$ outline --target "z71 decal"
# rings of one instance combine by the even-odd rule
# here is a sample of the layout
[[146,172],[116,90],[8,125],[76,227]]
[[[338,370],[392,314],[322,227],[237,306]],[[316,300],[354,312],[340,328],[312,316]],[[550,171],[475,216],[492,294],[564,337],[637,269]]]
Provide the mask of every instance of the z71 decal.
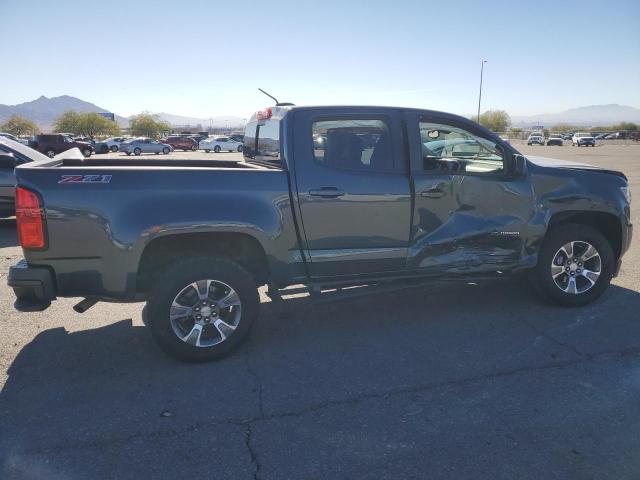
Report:
[[95,183],[106,184],[111,182],[112,175],[62,175],[60,180],[59,180],[58,184],[76,184],[81,183],[85,184],[90,183]]

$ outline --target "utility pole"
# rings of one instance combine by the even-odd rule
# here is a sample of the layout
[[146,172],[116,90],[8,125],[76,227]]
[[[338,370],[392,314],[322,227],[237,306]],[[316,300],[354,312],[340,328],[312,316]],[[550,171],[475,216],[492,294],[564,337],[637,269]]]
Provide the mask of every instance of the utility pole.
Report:
[[483,60],[481,64],[480,80],[479,95],[478,105],[477,120],[478,124],[480,121],[480,116],[481,102],[482,92],[483,74],[483,70],[484,64],[488,62],[487,60]]

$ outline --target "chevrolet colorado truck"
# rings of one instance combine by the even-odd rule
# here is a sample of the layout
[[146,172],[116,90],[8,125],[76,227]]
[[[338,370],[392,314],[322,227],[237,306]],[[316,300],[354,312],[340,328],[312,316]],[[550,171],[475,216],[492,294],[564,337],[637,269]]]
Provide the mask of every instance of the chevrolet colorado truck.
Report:
[[630,193],[626,177],[620,172],[575,163],[525,156],[491,132],[466,118],[434,111],[385,107],[306,107],[277,106],[256,112],[246,126],[242,160],[93,159],[71,158],[30,162],[17,167],[16,211],[19,239],[26,258],[10,269],[8,280],[17,298],[15,306],[20,311],[44,310],[57,297],[85,297],[74,309],[82,312],[97,302],[147,302],[143,317],[157,343],[170,355],[193,362],[222,358],[240,345],[259,314],[259,287],[267,285],[267,294],[276,302],[286,293],[306,291],[316,298],[349,296],[362,292],[411,287],[435,281],[503,277],[524,271],[544,297],[561,305],[580,306],[599,298],[619,269],[621,259],[631,242]]

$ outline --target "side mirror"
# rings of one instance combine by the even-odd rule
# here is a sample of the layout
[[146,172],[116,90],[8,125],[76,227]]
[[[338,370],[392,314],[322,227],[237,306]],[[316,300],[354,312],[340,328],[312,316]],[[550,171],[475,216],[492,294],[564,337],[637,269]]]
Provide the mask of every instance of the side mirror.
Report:
[[0,168],[13,168],[18,164],[17,160],[15,156],[9,153],[1,153],[0,151]]
[[526,158],[522,155],[518,154],[514,154],[512,163],[513,167],[512,171],[514,177],[519,177],[524,175],[526,171]]

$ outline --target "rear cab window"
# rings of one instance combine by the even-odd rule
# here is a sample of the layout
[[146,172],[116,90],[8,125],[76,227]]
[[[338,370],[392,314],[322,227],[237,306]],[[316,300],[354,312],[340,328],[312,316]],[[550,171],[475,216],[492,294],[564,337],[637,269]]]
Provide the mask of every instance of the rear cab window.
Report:
[[276,107],[271,107],[260,111],[253,115],[247,124],[245,130],[243,148],[243,155],[246,162],[257,162],[280,167],[284,166],[282,162],[281,153],[280,133],[281,121],[289,110],[288,108]]

